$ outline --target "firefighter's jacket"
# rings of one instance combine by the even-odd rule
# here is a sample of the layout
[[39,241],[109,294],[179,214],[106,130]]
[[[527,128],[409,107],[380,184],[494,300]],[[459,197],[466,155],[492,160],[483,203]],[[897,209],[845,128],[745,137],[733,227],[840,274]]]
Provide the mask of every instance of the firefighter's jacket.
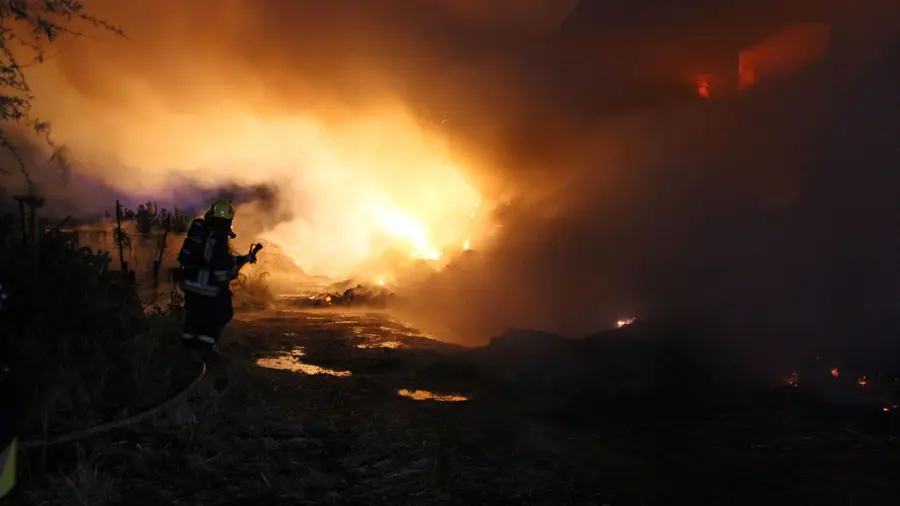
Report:
[[230,281],[236,277],[240,258],[232,255],[229,245],[229,237],[227,227],[218,227],[212,226],[203,219],[196,219],[192,223],[178,257],[182,269],[181,286],[183,290],[207,296],[214,297],[228,292]]

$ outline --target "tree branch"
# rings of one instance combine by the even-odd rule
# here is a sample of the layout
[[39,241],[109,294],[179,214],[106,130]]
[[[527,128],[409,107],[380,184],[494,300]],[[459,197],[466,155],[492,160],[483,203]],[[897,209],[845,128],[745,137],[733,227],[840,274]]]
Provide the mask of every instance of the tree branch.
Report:
[[[19,148],[5,130],[14,123],[16,128],[26,126],[42,137],[53,150],[51,160],[67,166],[64,149],[54,144],[49,136],[50,124],[30,116],[33,97],[22,68],[45,62],[45,49],[63,34],[79,37],[85,36],[72,25],[77,22],[86,22],[93,28],[122,37],[126,36],[120,28],[86,12],[82,3],[76,0],[0,0],[0,123],[0,150],[7,150],[11,153],[28,186],[32,188],[32,182]],[[20,62],[20,51],[32,51],[31,61],[22,66]],[[0,176],[9,172],[0,167]]]

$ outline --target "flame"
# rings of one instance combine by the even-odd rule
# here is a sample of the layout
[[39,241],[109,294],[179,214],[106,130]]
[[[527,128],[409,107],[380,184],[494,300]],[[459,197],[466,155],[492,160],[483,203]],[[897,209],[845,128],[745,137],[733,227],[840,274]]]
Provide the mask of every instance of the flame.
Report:
[[455,394],[439,394],[434,392],[422,390],[412,390],[402,389],[397,392],[400,396],[407,397],[417,401],[428,400],[434,400],[440,402],[463,402],[468,400],[468,398],[464,396]]
[[[35,104],[35,115],[54,117],[54,138],[81,162],[78,169],[112,186],[165,195],[185,177],[212,188],[227,185],[277,185],[277,202],[273,208],[249,204],[238,207],[234,225],[238,235],[253,234],[280,246],[306,272],[334,277],[378,273],[357,271],[357,267],[392,250],[413,259],[436,260],[488,227],[483,222],[490,214],[475,211],[488,202],[472,181],[482,171],[461,153],[453,150],[447,132],[423,124],[404,104],[392,98],[342,110],[315,106],[288,108],[260,106],[242,94],[209,93],[185,111],[143,87],[123,84],[120,90],[124,107],[98,110],[73,89],[49,85],[63,80],[54,65],[36,68],[34,83],[42,99]],[[275,224],[262,231],[241,228],[262,221]],[[113,146],[115,162],[110,162],[109,146]],[[73,121],[78,117],[91,117],[91,121]],[[64,106],[66,114],[51,114]]]
[[416,251],[411,254],[412,258],[423,260],[439,260],[443,256],[442,252],[434,250],[427,250],[425,251]]
[[838,377],[839,376],[839,372],[838,368],[833,368],[831,371],[831,375],[834,377]]
[[357,348],[364,349],[397,349],[405,347],[403,343],[399,341],[379,341],[381,342],[361,343],[356,345]]
[[710,84],[711,76],[707,75],[702,75],[697,78],[697,92],[700,97],[705,98],[709,98],[710,94]]
[[617,328],[622,328],[629,325],[633,324],[635,322],[635,318],[631,317],[633,318],[626,318],[617,320],[616,324]]
[[863,375],[858,380],[858,384],[861,385],[867,385],[868,381],[867,376]]
[[[385,232],[393,239],[400,242],[400,246],[407,245],[407,251],[412,258],[426,260],[438,260],[443,256],[442,247],[449,244],[442,244],[436,248],[435,242],[432,238],[432,227],[425,226],[422,219],[417,218],[408,212],[394,205],[390,197],[383,194],[371,201],[367,207],[368,211],[373,218],[376,230]],[[397,246],[396,242],[392,245]]]

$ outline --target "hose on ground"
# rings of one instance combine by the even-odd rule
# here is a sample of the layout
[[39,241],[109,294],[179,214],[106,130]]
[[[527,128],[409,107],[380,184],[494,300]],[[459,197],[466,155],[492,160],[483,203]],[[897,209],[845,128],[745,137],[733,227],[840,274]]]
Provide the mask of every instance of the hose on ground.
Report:
[[111,430],[140,423],[153,417],[172,406],[182,401],[205,377],[207,370],[207,364],[205,360],[201,362],[201,369],[199,374],[188,386],[172,397],[153,407],[130,416],[113,420],[76,431],[50,438],[42,438],[25,441],[20,443],[19,448],[23,450],[33,448],[46,447],[74,442]]

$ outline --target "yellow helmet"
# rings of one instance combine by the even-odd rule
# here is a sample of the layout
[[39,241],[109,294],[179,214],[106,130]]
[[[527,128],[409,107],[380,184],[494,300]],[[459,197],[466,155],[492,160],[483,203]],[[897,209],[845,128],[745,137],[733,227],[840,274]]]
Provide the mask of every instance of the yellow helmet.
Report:
[[231,201],[225,198],[220,198],[214,202],[207,213],[207,217],[214,217],[229,220],[233,219],[235,211],[235,209]]

